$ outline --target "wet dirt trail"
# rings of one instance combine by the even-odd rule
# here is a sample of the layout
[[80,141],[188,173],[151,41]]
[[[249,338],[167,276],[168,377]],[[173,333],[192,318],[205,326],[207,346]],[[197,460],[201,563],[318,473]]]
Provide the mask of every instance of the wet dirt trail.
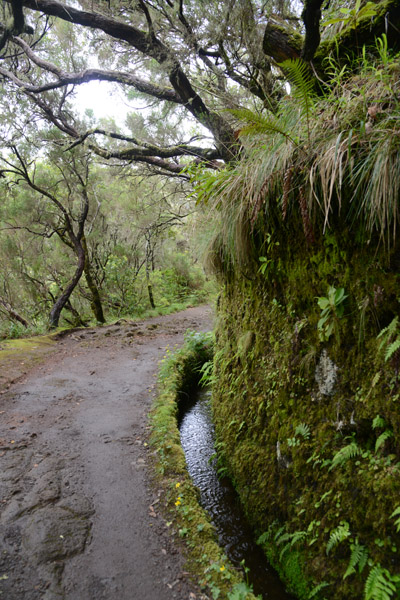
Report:
[[0,396],[0,600],[173,600],[194,600],[200,596],[190,585],[183,570],[183,561],[158,510],[162,499],[150,485],[147,469],[151,451],[147,444],[148,426],[147,417],[154,393],[158,364],[166,348],[182,343],[186,329],[206,331],[211,327],[211,310],[206,307],[195,307],[178,314],[161,317],[138,323],[124,322],[111,326],[75,332],[59,341],[50,357]]

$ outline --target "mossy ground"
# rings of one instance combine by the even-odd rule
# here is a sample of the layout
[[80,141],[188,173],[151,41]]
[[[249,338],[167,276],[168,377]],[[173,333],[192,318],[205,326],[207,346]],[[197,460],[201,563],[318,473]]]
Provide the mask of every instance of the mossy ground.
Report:
[[49,334],[51,335],[39,336],[29,338],[6,340],[0,341],[0,388],[5,388],[28,372],[32,368],[44,360],[53,349],[56,342],[56,334]]

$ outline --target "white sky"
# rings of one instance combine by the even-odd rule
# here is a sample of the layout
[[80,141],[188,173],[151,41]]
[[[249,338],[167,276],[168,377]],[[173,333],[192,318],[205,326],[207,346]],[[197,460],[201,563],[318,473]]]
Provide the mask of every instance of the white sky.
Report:
[[82,115],[86,109],[92,109],[96,118],[96,120],[103,117],[113,117],[119,126],[123,126],[128,112],[133,111],[139,107],[129,106],[125,98],[119,89],[117,85],[107,82],[92,81],[77,86],[75,103]]

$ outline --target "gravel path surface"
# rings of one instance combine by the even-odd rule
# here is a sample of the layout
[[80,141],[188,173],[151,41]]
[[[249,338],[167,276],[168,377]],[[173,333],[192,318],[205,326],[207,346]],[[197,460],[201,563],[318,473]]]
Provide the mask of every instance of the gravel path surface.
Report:
[[0,600],[172,600],[194,600],[200,596],[187,580],[179,550],[175,548],[163,518],[158,514],[158,506],[162,499],[149,485],[147,466],[149,456],[147,416],[154,393],[158,363],[167,348],[182,343],[186,329],[205,331],[211,329],[212,311],[207,307],[195,307],[180,313],[137,323],[123,321],[115,325],[72,333],[57,343],[50,358],[0,395]]

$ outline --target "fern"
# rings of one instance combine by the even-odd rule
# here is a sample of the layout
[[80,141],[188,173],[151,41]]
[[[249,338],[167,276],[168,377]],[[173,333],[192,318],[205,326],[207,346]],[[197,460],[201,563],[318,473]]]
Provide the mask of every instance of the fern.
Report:
[[354,440],[349,444],[337,452],[333,458],[329,470],[331,470],[336,467],[342,465],[350,459],[360,454],[361,454],[361,449]]
[[384,445],[385,441],[389,438],[393,436],[393,432],[389,430],[386,430],[377,438],[375,446],[375,453],[377,452],[380,447]]
[[313,588],[308,596],[308,600],[312,600],[312,599],[317,597],[317,596],[321,590],[329,586],[330,584],[326,582],[321,582],[321,583],[317,585]]
[[398,506],[393,512],[390,517],[390,518],[399,517],[397,520],[396,518],[395,525],[398,533],[400,530],[400,506]]
[[314,88],[314,81],[311,75],[309,65],[301,59],[290,59],[283,62],[279,65],[284,71],[293,87],[292,94],[299,103],[303,115],[305,116],[307,125],[308,140],[310,136],[310,115],[313,104]]
[[390,600],[396,591],[396,587],[395,583],[398,583],[400,577],[393,577],[387,569],[382,568],[380,564],[377,564],[371,569],[366,582],[364,590],[364,600]]
[[305,531],[297,531],[293,533],[286,533],[281,536],[277,542],[277,545],[281,545],[282,543],[286,541],[288,542],[283,548],[280,554],[279,560],[282,560],[283,555],[290,549],[298,542],[303,541],[307,537],[308,533]]
[[358,543],[356,539],[355,543],[350,545],[351,550],[351,554],[348,566],[346,571],[343,577],[345,579],[352,574],[356,572],[356,566],[360,574],[363,570],[368,560],[368,551],[366,547]]
[[295,432],[295,437],[296,435],[300,435],[305,439],[309,439],[310,435],[310,427],[305,423],[301,423],[296,427]]
[[377,337],[379,340],[382,336],[383,340],[380,347],[382,347],[387,341],[387,339],[398,333],[399,324],[399,320],[398,316],[397,316],[392,319],[392,320],[388,326],[381,330]]
[[330,551],[340,543],[349,537],[351,534],[349,527],[349,523],[345,522],[341,522],[337,528],[331,531],[330,537],[326,549],[326,554],[329,554]]
[[[379,351],[386,347],[385,356],[385,363],[393,356],[396,351],[400,349],[399,319],[397,315],[391,322],[388,326],[381,330],[376,339],[383,338],[379,346]],[[392,339],[396,336],[394,340]]]
[[283,127],[281,122],[275,116],[270,114],[266,115],[262,115],[244,107],[239,109],[229,109],[229,112],[235,116],[238,120],[246,123],[246,125],[240,129],[240,135],[274,134],[277,133],[283,136],[296,146],[297,143],[288,130]]
[[373,429],[385,427],[386,426],[386,422],[384,418],[379,415],[377,415],[374,419],[372,423],[372,427]]
[[385,354],[385,362],[387,362],[400,347],[400,336],[398,336],[387,348]]

